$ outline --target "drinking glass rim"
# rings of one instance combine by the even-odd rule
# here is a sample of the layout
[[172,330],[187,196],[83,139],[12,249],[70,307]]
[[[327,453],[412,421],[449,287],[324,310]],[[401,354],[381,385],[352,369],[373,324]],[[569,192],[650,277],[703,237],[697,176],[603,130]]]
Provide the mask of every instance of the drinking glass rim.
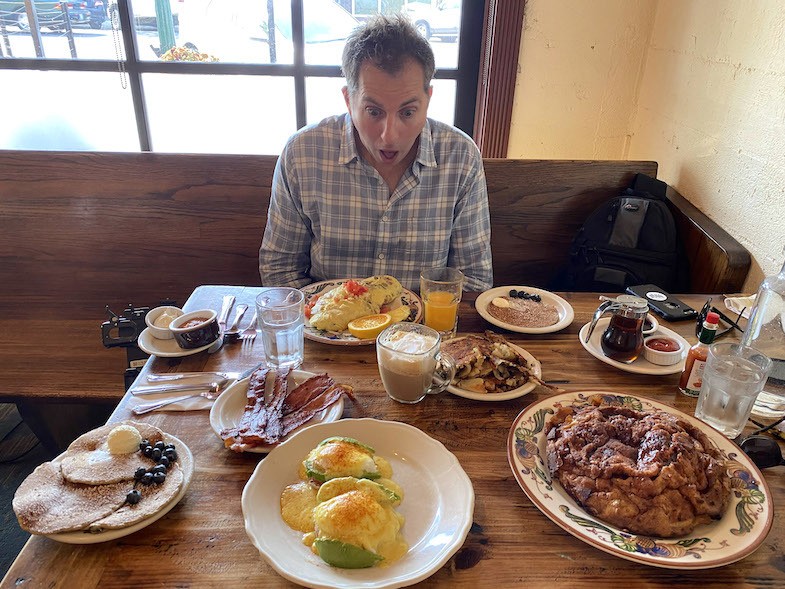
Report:
[[[428,268],[421,270],[420,275],[421,280],[425,280],[429,282],[440,284],[454,284],[459,281],[462,285],[465,280],[465,275],[460,269],[449,267],[434,267],[432,268]],[[428,272],[445,272],[454,274],[455,278],[432,278],[426,275]]]
[[[389,326],[382,331],[376,338],[376,345],[397,354],[402,354],[412,357],[417,357],[430,354],[433,350],[439,348],[441,343],[441,335],[438,331],[423,324],[410,323],[396,323]],[[409,352],[392,348],[381,339],[387,332],[399,331],[411,333],[417,333],[421,335],[431,336],[431,333],[422,333],[422,329],[433,333],[436,340],[433,346],[422,352]]]
[[[285,309],[299,305],[304,304],[304,294],[301,290],[291,287],[265,287],[255,298],[257,308],[260,307],[267,309]],[[266,305],[260,301],[260,297],[264,296],[270,290],[287,292],[286,293],[284,300],[279,303],[278,302],[272,305]],[[289,302],[286,302],[289,297],[292,293],[297,293],[298,300]]]

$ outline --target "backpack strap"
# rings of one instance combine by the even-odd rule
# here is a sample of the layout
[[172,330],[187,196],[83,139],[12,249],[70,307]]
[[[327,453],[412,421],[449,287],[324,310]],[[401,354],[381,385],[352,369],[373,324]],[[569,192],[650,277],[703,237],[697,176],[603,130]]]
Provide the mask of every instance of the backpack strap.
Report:
[[639,235],[644,222],[650,201],[644,198],[626,197],[620,198],[620,204],[608,243],[615,246],[632,248],[636,248],[638,244]]

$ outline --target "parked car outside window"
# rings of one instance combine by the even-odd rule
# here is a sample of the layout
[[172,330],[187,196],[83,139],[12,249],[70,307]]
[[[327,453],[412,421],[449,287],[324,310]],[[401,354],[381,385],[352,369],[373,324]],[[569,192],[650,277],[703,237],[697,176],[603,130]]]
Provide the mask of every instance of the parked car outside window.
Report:
[[[64,3],[69,15],[72,26],[83,25],[89,26],[94,29],[100,29],[106,17],[104,0],[77,0]],[[37,15],[39,26],[55,30],[63,28],[65,21],[64,16],[63,3],[44,0],[33,0],[33,7]],[[0,0],[0,21],[6,24],[14,25],[22,31],[30,31],[30,25],[24,0],[8,1]]]
[[420,33],[427,39],[438,36],[441,40],[452,42],[456,41],[459,34],[461,11],[461,0],[433,0],[432,2],[422,1],[410,2],[405,6],[404,11],[411,19]]

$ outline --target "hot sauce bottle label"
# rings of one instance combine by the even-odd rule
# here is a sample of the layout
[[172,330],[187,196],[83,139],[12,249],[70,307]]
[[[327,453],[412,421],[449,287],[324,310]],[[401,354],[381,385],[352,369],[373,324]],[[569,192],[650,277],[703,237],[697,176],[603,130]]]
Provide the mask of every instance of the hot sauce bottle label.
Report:
[[693,365],[683,393],[693,397],[698,397],[700,392],[706,361],[698,359],[696,359]]

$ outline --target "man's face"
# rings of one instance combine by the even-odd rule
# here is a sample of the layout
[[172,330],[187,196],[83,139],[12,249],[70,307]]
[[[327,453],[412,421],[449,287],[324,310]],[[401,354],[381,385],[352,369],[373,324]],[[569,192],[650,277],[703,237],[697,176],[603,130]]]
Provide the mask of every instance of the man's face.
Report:
[[395,168],[406,162],[407,158],[416,148],[417,140],[425,124],[432,88],[424,89],[424,77],[422,65],[410,59],[397,75],[390,75],[366,61],[361,67],[357,91],[350,95],[347,87],[343,89],[344,97],[361,144],[360,149],[363,156],[380,172]]

